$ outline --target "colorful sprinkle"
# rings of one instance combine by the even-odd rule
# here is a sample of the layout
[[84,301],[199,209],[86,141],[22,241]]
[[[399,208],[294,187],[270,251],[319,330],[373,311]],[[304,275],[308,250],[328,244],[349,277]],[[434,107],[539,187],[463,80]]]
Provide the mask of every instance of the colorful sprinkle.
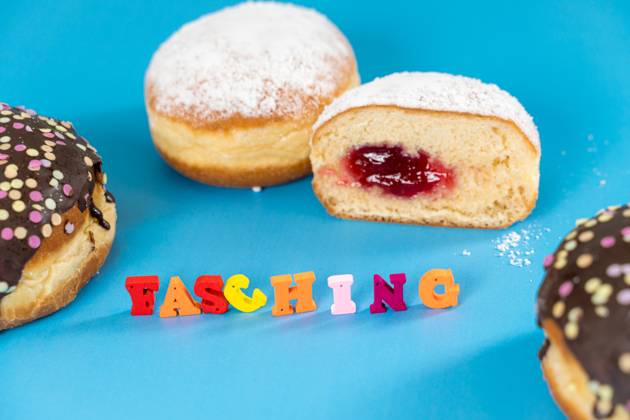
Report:
[[73,224],[69,222],[64,226],[64,230],[66,234],[71,234],[74,232],[75,228],[74,224]]
[[61,224],[62,222],[62,216],[57,213],[53,213],[51,217],[51,221],[53,226],[57,226]]
[[593,239],[594,237],[594,233],[591,231],[584,231],[586,232],[582,232],[578,237],[578,240],[581,242],[587,242]]
[[618,292],[617,297],[617,302],[620,304],[625,306],[630,305],[630,290],[629,288],[625,288]]
[[622,272],[622,268],[621,265],[617,264],[612,264],[607,268],[606,272],[609,277],[615,278],[621,276]]
[[566,305],[563,301],[559,301],[554,304],[554,305],[552,309],[552,313],[555,318],[560,318],[564,313]]
[[64,184],[62,189],[65,196],[70,197],[73,195],[73,189],[71,185],[69,184]]
[[38,210],[34,210],[29,213],[29,220],[33,223],[37,224],[41,222],[42,220],[42,216],[41,212],[37,211]]
[[572,292],[573,288],[573,283],[570,281],[565,281],[567,282],[562,283],[558,291],[561,298],[566,298]]
[[554,261],[554,255],[552,254],[548,254],[550,255],[545,256],[543,262],[544,267],[546,268],[552,265]]
[[576,263],[579,268],[586,268],[590,266],[592,264],[593,260],[593,256],[589,254],[582,254],[577,258]]
[[7,228],[3,228],[0,232],[0,236],[2,239],[7,241],[12,239],[13,237],[13,231],[11,228],[5,227]]
[[608,236],[601,239],[600,243],[603,248],[612,248],[615,244],[615,238],[612,236]]
[[28,239],[28,244],[31,248],[35,249],[39,248],[41,244],[41,240],[38,236],[34,235],[30,235]]
[[52,226],[49,224],[45,224],[42,228],[41,233],[42,231],[42,235],[46,238],[50,237],[52,234],[52,230],[53,232]]
[[21,240],[25,238],[28,232],[27,232],[26,228],[22,227],[23,226],[19,226],[14,229],[14,234],[16,239]]
[[619,368],[622,372],[626,374],[630,374],[630,352],[627,352],[622,354],[619,358],[618,362]]
[[584,285],[585,291],[590,294],[594,293],[600,285],[601,283],[601,279],[596,277],[595,277],[586,281]]
[[41,192],[37,191],[31,191],[29,195],[30,199],[35,202],[39,202],[43,200],[43,196],[42,196]]

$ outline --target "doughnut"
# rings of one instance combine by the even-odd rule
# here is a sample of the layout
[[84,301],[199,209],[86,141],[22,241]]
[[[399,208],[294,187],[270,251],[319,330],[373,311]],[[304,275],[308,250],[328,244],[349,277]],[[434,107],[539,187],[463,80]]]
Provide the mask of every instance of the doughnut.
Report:
[[579,221],[576,227],[563,240],[555,252],[544,259],[546,274],[538,293],[537,306],[538,322],[545,332],[545,342],[539,354],[544,375],[554,397],[569,418],[603,418],[630,419],[630,207],[626,205],[610,207],[601,211],[593,218]]
[[410,72],[392,74],[348,91],[324,109],[313,128],[310,156],[314,175],[313,186],[316,195],[330,214],[343,218],[390,222],[478,228],[503,228],[527,217],[534,207],[538,196],[540,149],[539,135],[531,117],[514,97],[496,86],[465,77],[439,73]]
[[211,13],[183,26],[161,45],[152,58],[145,77],[145,100],[153,142],[164,160],[176,170],[189,178],[212,185],[235,187],[269,186],[295,180],[310,173],[309,148],[310,129],[324,106],[345,91],[360,82],[353,50],[343,34],[324,16],[313,10],[293,5],[268,2],[254,2],[242,4]]
[[32,111],[0,103],[0,330],[15,327],[52,313],[70,303],[81,289],[98,271],[108,254],[115,234],[116,213],[114,196],[106,190],[106,176],[102,169],[102,161],[94,148],[74,130],[72,124],[39,115]]

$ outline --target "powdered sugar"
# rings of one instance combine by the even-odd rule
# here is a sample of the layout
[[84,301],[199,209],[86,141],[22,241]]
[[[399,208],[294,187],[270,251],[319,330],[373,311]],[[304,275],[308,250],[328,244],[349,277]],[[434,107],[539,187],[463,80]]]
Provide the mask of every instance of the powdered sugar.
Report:
[[518,267],[526,267],[531,265],[531,257],[535,252],[531,241],[540,240],[544,234],[551,230],[548,228],[542,228],[536,225],[530,225],[529,227],[521,229],[518,231],[512,231],[505,234],[498,238],[494,242],[495,249],[497,257],[503,257],[507,258],[510,265]]
[[493,84],[487,84],[472,78],[432,72],[403,72],[383,77],[346,92],[323,111],[315,125],[315,130],[335,116],[349,109],[371,105],[391,105],[406,108],[456,112],[496,117],[514,122],[530,140],[539,151],[540,149],[539,135],[533,120],[516,98]]
[[153,57],[146,76],[147,95],[150,103],[157,111],[170,116],[191,118],[199,121],[218,120],[238,116],[247,118],[298,115],[310,109],[318,109],[322,98],[327,98],[340,88],[339,74],[347,74],[354,64],[354,54],[348,42],[338,29],[324,16],[313,10],[287,4],[262,2],[243,4],[206,15],[184,26],[163,43]]

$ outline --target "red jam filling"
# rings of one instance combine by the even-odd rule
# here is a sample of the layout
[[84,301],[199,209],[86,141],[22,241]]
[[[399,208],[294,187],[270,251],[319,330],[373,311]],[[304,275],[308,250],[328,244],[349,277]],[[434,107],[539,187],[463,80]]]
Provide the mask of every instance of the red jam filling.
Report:
[[401,146],[381,146],[363,146],[352,149],[345,158],[345,166],[354,180],[364,187],[377,186],[387,193],[401,197],[411,197],[423,193],[431,193],[442,187],[449,187],[453,185],[454,178],[452,170],[445,166],[425,152],[420,150],[415,154],[407,154]]

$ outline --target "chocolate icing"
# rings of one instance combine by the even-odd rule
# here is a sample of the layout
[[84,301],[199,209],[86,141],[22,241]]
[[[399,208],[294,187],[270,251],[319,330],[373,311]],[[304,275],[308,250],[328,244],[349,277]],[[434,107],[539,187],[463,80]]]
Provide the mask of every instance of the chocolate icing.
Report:
[[592,219],[580,221],[575,229],[567,235],[554,254],[545,258],[546,277],[539,291],[537,304],[539,321],[552,320],[562,331],[566,345],[588,375],[590,388],[596,396],[596,403],[593,409],[593,415],[600,418],[610,417],[614,410],[614,405],[619,404],[630,410],[630,207],[626,205],[609,208],[600,212]]
[[[30,110],[16,108],[0,103],[0,299],[13,291],[21,278],[24,267],[42,245],[43,241],[52,234],[53,226],[66,225],[63,215],[76,206],[82,213],[87,209],[103,228],[109,229],[109,224],[94,204],[92,198],[96,183],[103,184],[105,177],[102,171],[102,161],[94,148],[82,137],[78,135],[71,124],[38,115]],[[65,229],[66,234],[72,234],[73,229]],[[110,193],[105,199],[113,199]]]

